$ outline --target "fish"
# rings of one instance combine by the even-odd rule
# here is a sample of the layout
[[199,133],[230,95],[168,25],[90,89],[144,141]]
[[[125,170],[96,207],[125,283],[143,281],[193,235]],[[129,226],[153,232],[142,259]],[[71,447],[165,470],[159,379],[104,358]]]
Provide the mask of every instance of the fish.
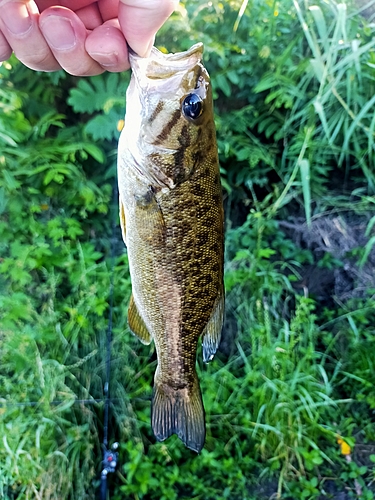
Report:
[[186,447],[198,453],[202,450],[205,440],[205,414],[196,368],[198,342],[201,337],[204,363],[212,360],[219,346],[224,316],[223,260],[224,256],[224,216],[210,78],[202,63],[203,43],[197,43],[185,52],[165,54],[153,47],[149,57],[142,58],[133,53],[129,54],[132,76],[127,90],[125,123],[118,144],[118,173],[120,220],[123,237],[127,249],[132,288],[132,293],[128,309],[128,324],[131,331],[145,344],[155,343],[158,363],[155,373],[151,410],[151,422],[154,435],[158,441],[163,441],[173,434],[177,435]]

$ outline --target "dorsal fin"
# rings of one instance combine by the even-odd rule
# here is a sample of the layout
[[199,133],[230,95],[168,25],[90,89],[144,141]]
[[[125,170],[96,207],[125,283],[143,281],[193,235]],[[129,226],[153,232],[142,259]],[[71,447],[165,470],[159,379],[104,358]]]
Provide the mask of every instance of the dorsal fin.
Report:
[[128,311],[128,323],[129,327],[133,334],[137,336],[142,343],[147,345],[151,343],[152,338],[142,318],[141,317],[137,308],[132,294],[130,299]]

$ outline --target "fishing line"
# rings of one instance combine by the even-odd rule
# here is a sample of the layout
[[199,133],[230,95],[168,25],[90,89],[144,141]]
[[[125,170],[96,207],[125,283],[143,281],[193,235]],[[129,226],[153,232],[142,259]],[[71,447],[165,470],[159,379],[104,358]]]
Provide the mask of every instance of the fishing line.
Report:
[[[34,407],[46,404],[42,399],[38,401],[20,402],[0,401],[0,408],[25,407]],[[72,405],[77,404],[83,404],[85,405],[96,404],[107,401],[105,398],[100,398],[96,399],[76,399],[72,400]],[[54,400],[47,403],[51,406],[56,406],[67,403],[69,400]],[[131,400],[141,402],[147,401],[151,401],[151,397],[144,396],[146,397],[137,397]],[[120,398],[112,398],[108,397],[109,402],[115,402],[124,401]]]
[[[45,403],[42,401],[31,401],[29,402],[0,402],[0,408],[11,407],[29,407],[27,406],[34,407]],[[76,399],[72,400],[72,404],[85,404],[83,405],[95,404],[106,401],[105,397],[98,399]],[[68,402],[68,400],[55,400],[48,403],[51,406],[57,406]],[[109,398],[110,402],[117,402],[121,400],[118,398]]]

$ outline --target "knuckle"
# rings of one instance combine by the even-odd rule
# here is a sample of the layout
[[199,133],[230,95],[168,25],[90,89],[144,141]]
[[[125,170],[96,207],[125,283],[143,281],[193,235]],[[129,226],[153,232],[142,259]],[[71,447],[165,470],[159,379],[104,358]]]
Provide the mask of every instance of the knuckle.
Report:
[[25,65],[30,68],[34,70],[47,71],[51,71],[59,69],[59,65],[51,53],[47,51],[42,51],[41,53],[35,54],[19,54],[15,53],[18,59]]

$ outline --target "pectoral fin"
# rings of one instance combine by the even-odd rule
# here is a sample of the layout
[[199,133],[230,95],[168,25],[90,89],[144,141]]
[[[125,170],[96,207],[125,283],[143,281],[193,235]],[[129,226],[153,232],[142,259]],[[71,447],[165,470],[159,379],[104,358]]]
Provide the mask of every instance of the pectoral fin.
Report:
[[202,344],[203,350],[203,361],[207,363],[212,360],[219,346],[221,337],[221,333],[223,324],[224,316],[224,292],[223,289],[220,293],[215,305],[212,315],[203,332],[203,340]]
[[134,300],[133,295],[131,295],[128,311],[128,323],[129,327],[133,334],[137,336],[142,343],[147,345],[151,343],[152,338],[144,322],[139,313]]
[[166,227],[163,215],[158,203],[155,195],[150,186],[145,190],[139,190],[134,196],[136,207],[135,215],[136,213],[137,225],[136,230],[141,239],[148,242],[154,246],[158,246],[164,242],[166,231]]

